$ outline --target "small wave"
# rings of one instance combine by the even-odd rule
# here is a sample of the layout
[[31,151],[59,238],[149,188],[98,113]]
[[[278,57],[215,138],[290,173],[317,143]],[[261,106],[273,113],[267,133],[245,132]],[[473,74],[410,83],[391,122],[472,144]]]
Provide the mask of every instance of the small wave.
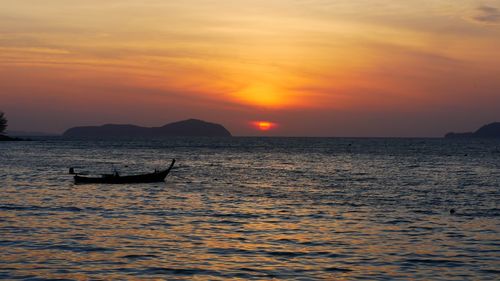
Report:
[[437,215],[438,213],[434,211],[430,210],[415,210],[414,212],[418,214],[431,215]]
[[255,272],[260,272],[259,270],[252,268],[242,267],[244,268],[240,268],[238,269],[242,271]]
[[285,257],[297,257],[301,256],[308,255],[308,253],[302,252],[297,252],[279,251],[269,251],[265,253],[272,256]]
[[[273,271],[259,269],[259,270],[252,268],[243,267],[238,269],[238,270],[242,271],[250,272],[253,274],[244,274],[250,276],[245,278],[246,279],[251,279],[256,277],[269,278],[276,278],[277,276],[276,274],[272,272]],[[235,276],[233,277],[237,277],[236,275],[240,275],[240,273],[236,273]]]
[[61,211],[74,212],[78,212],[83,211],[83,209],[76,207],[59,207],[57,208],[52,208],[49,210]]
[[403,219],[396,219],[392,220],[386,221],[387,224],[397,225],[399,224],[403,224],[412,223],[412,221]]
[[283,238],[275,240],[278,242],[289,243],[297,243],[297,241],[293,239]]
[[303,252],[299,252],[279,251],[269,251],[264,253],[272,256],[281,257],[292,257],[290,258],[305,256],[316,256],[335,257],[339,257],[342,255],[333,255],[332,253],[325,251],[319,251]]
[[235,225],[239,225],[244,224],[243,222],[228,220],[221,220],[219,221],[214,221],[212,222],[220,224]]
[[341,254],[331,253],[327,255],[327,257],[332,258],[339,258],[346,257],[346,256],[345,254]]
[[68,236],[69,239],[83,241],[85,240],[89,240],[90,239],[88,235],[79,233],[80,234],[75,234]]
[[23,279],[27,281],[73,281],[73,279],[59,278],[52,278],[34,277],[28,277],[30,278]]
[[500,274],[500,270],[492,269],[484,269],[482,270],[481,271],[481,272],[489,274]]
[[35,206],[27,206],[9,205],[0,205],[0,210],[4,210],[8,211],[13,210],[17,210],[21,211],[28,210],[37,210],[37,207]]
[[52,250],[70,251],[75,252],[110,252],[114,251],[113,249],[109,248],[90,246],[76,245],[48,245],[50,246],[43,247],[43,249]]
[[141,276],[142,274],[155,275],[179,275],[183,276],[204,275],[219,276],[221,275],[217,271],[201,269],[187,269],[179,268],[155,267],[151,267],[145,269],[138,272]]
[[463,265],[463,263],[459,261],[450,260],[438,259],[420,259],[414,258],[412,259],[407,259],[404,261],[405,263],[414,264],[423,264],[432,265],[434,266],[446,264],[448,266],[454,267]]
[[135,260],[141,260],[155,258],[159,257],[157,255],[147,254],[133,254],[129,255],[121,256],[120,258]]
[[9,205],[0,205],[0,210],[13,211],[47,211],[74,212],[79,212],[83,211],[83,209],[76,207],[53,207],[33,206]]
[[467,236],[462,233],[454,232],[446,232],[444,233],[448,236],[446,237],[455,238],[464,238]]
[[253,255],[257,253],[256,251],[247,250],[243,249],[233,248],[212,248],[208,250],[208,253],[215,254],[227,255],[228,254],[234,254],[249,255]]
[[366,177],[362,178],[352,179],[353,182],[370,182],[377,181],[378,179],[374,177]]
[[237,278],[247,280],[254,278],[255,278],[255,276],[251,274],[245,273],[234,273],[227,277],[233,278]]
[[259,215],[251,214],[237,213],[231,214],[217,213],[212,215],[214,217],[220,217],[224,218],[228,217],[233,218],[259,218]]
[[325,268],[324,271],[331,272],[339,272],[341,273],[352,272],[353,270],[345,268],[335,267],[328,267],[330,268]]

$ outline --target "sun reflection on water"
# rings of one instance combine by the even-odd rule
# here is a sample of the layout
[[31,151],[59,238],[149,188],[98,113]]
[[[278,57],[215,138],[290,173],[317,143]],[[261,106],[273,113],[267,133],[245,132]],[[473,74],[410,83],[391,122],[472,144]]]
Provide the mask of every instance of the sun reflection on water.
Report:
[[[423,145],[436,148],[428,153],[432,161],[424,162],[413,152],[418,143],[401,144],[401,140],[390,140],[391,145],[386,145],[387,140],[320,140],[308,147],[299,140],[268,139],[237,139],[221,147],[220,141],[189,146],[167,142],[130,144],[117,148],[116,144],[90,143],[84,149],[66,141],[53,144],[35,142],[8,149],[0,147],[0,157],[9,157],[9,161],[0,161],[0,167],[9,172],[0,196],[1,268],[10,268],[6,274],[0,268],[0,276],[12,279],[35,275],[40,278],[99,279],[188,279],[195,280],[272,279],[281,280],[300,279],[340,280],[371,279],[412,279],[417,272],[427,278],[452,279],[456,276],[489,276],[476,266],[493,270],[496,260],[494,242],[499,231],[496,217],[490,215],[496,203],[488,194],[497,194],[496,185],[462,187],[445,191],[443,187],[468,177],[496,183],[494,167],[498,157],[483,153],[485,147],[468,144],[449,165],[433,164],[450,161],[448,147],[427,139]],[[108,166],[104,162],[112,160],[128,165],[134,163],[145,167],[158,156],[169,160],[173,154],[179,155],[179,166],[167,179],[165,184],[109,186],[105,185],[73,186],[65,172],[75,158],[100,171]],[[443,208],[451,194],[462,215],[450,216]],[[435,175],[417,183],[414,174],[428,171]],[[467,209],[469,198],[476,198],[480,209]],[[457,172],[481,165],[474,175]],[[370,149],[354,151],[357,143],[362,143]],[[406,168],[415,162],[421,163],[419,168]],[[24,173],[32,170],[32,181]],[[40,158],[27,157],[35,152]],[[113,155],[105,153],[114,148]],[[439,204],[428,203],[440,199]]]

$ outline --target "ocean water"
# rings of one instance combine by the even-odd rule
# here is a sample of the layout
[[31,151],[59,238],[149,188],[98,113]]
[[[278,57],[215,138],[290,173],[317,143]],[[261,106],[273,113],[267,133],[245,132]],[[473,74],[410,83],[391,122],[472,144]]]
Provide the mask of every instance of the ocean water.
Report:
[[[500,140],[277,138],[186,139],[109,141],[70,141],[54,137],[30,142],[0,143],[0,279],[55,280],[475,280],[498,280],[500,272]],[[165,183],[124,185],[74,185],[67,169],[75,166],[77,171],[98,174],[119,170],[122,174],[146,172],[167,166],[172,158],[179,160]]]

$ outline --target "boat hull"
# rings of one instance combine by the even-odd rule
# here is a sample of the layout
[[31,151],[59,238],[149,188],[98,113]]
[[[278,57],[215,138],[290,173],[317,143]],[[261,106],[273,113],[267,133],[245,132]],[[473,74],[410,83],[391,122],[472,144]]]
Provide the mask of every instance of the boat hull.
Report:
[[100,177],[87,177],[76,175],[74,176],[74,180],[75,184],[123,184],[144,183],[148,183],[163,182],[170,171],[173,167],[175,163],[175,159],[173,159],[171,165],[165,170],[157,172],[147,174],[137,175],[124,176],[114,175],[107,175]]

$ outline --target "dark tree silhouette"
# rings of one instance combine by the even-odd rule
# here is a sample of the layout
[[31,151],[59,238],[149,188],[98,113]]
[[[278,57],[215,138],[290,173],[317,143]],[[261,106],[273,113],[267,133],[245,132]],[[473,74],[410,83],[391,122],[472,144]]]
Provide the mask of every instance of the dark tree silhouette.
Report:
[[3,112],[0,112],[0,134],[3,134],[5,130],[7,127],[7,119],[5,117]]

